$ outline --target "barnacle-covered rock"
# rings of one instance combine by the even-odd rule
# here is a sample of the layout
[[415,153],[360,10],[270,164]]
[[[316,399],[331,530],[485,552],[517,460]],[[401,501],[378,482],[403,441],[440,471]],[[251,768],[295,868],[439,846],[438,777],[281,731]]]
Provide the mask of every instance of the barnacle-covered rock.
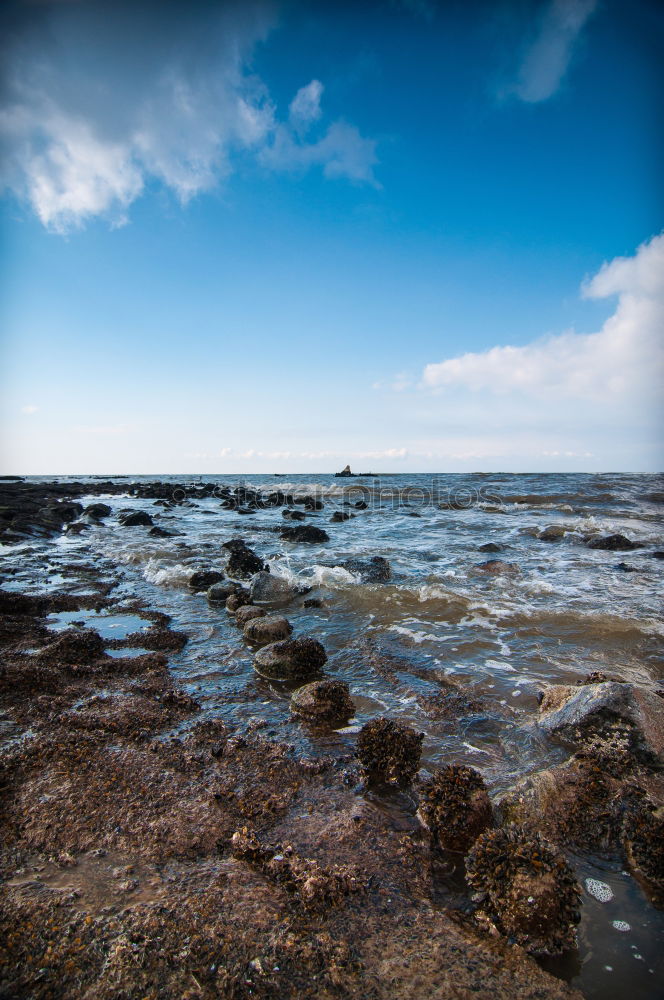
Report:
[[319,641],[309,638],[303,638],[273,642],[258,651],[254,660],[254,669],[263,676],[278,680],[307,680],[320,671],[327,659],[326,652]]
[[626,812],[623,827],[623,841],[629,862],[652,886],[660,900],[664,899],[664,807],[658,807],[651,801],[645,797]]
[[448,850],[466,851],[483,831],[492,823],[492,808],[484,781],[480,773],[469,766],[451,764],[440,769],[421,787],[419,815],[431,832],[433,841]]
[[356,870],[349,865],[335,865],[324,868],[314,860],[300,857],[290,845],[263,845],[254,832],[245,828],[232,834],[231,851],[237,859],[246,861],[256,867],[267,877],[283,885],[286,890],[294,894],[302,905],[308,910],[324,910],[339,903],[351,893],[365,890],[365,883]]
[[240,606],[235,612],[235,619],[238,625],[243,628],[247,623],[256,618],[261,618],[266,616],[267,612],[263,609],[262,609],[249,604]]
[[292,632],[292,627],[288,620],[282,617],[264,615],[259,617],[255,616],[249,620],[245,620],[244,633],[245,639],[256,644],[262,645],[288,639]]
[[409,784],[419,770],[422,743],[424,734],[415,732],[411,727],[383,717],[378,717],[365,724],[359,732],[357,744],[357,753],[368,781],[382,783]]
[[525,827],[511,826],[486,831],[478,839],[466,859],[467,877],[469,883],[482,897],[480,913],[490,920],[496,928],[534,954],[557,954],[576,945],[576,927],[580,918],[579,906],[581,890],[574,873],[562,854],[538,833]]
[[291,697],[291,711],[296,714],[312,721],[335,723],[345,722],[354,715],[355,708],[349,693],[348,685],[342,681],[325,679],[309,683],[300,688]]

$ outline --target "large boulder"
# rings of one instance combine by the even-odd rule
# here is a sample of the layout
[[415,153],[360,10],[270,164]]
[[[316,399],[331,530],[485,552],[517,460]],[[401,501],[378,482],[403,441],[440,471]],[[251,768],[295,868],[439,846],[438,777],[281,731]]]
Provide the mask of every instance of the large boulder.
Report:
[[299,525],[282,529],[281,534],[282,539],[293,542],[320,543],[329,541],[329,535],[323,529],[310,525]]
[[595,549],[613,551],[628,551],[644,547],[639,543],[631,541],[621,534],[613,534],[605,537],[593,539],[588,543],[588,548]]
[[292,712],[312,722],[333,723],[340,724],[348,721],[355,714],[355,707],[350,695],[348,685],[342,681],[325,679],[311,682],[301,687],[292,695],[290,706]]
[[545,690],[540,700],[538,724],[541,729],[577,744],[586,735],[600,732],[618,721],[626,723],[631,731],[634,751],[649,759],[662,757],[664,753],[664,705],[661,698],[656,694],[624,682],[606,681],[598,683],[584,684],[579,686],[553,685]]
[[254,659],[254,669],[263,676],[278,680],[306,680],[316,675],[323,667],[327,659],[323,646],[316,640],[309,638],[291,639],[272,643],[259,650]]
[[285,618],[276,616],[260,616],[246,622],[244,629],[244,636],[246,640],[258,645],[265,645],[288,639],[292,632],[292,626]]

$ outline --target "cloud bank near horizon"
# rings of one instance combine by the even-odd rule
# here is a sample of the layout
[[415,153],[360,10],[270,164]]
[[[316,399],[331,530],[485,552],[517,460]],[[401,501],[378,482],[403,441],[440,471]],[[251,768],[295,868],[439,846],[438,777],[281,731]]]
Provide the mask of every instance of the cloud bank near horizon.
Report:
[[68,232],[101,215],[117,225],[125,223],[130,205],[155,181],[174,193],[181,203],[212,189],[232,173],[241,157],[254,157],[265,169],[302,171],[319,166],[326,177],[375,185],[376,143],[345,120],[325,121],[322,106],[323,84],[315,79],[298,90],[283,121],[265,83],[252,71],[251,60],[256,47],[267,38],[277,22],[274,7],[263,0],[248,0],[220,5],[144,2],[134,3],[47,4],[27,10],[15,7],[6,21],[3,82],[6,97],[0,120],[4,137],[0,184],[30,205],[43,225],[57,232]]

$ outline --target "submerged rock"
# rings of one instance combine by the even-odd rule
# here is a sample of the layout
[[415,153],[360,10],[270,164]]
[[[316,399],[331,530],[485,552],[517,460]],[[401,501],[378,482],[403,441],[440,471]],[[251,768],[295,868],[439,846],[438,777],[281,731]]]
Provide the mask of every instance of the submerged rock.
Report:
[[540,703],[538,725],[548,732],[577,743],[586,734],[600,731],[618,720],[628,723],[632,730],[634,751],[649,758],[659,758],[664,752],[664,723],[661,700],[654,694],[627,683],[615,681],[604,681],[599,683],[585,683],[580,686],[554,685],[545,690]]
[[566,529],[559,525],[551,525],[545,529],[537,536],[540,541],[549,542],[556,542],[561,540],[566,534]]
[[503,550],[504,547],[498,544],[493,542],[489,542],[484,544],[479,547],[478,551],[482,552],[491,553],[497,553]]
[[188,585],[191,590],[195,592],[207,590],[214,585],[224,580],[225,577],[223,572],[214,570],[201,570],[193,573],[188,581]]
[[472,888],[482,895],[481,911],[496,928],[533,954],[558,954],[576,945],[576,927],[580,919],[581,888],[571,868],[561,853],[538,833],[518,825],[486,831],[480,836],[466,859],[467,879]]
[[520,572],[519,568],[516,564],[507,562],[500,560],[490,560],[476,565],[475,569],[493,575],[503,574],[508,575],[514,575]]
[[591,540],[588,544],[588,548],[595,549],[613,551],[628,551],[644,547],[639,543],[631,541],[621,534],[614,534]]
[[159,526],[155,526],[150,529],[149,534],[150,536],[163,538],[170,537],[175,537],[177,533],[175,532],[169,531]]
[[243,628],[246,624],[254,619],[265,617],[267,613],[264,609],[259,608],[252,605],[242,605],[234,612],[236,623]]
[[263,602],[280,601],[284,602],[290,600],[308,588],[298,588],[284,579],[263,571],[256,574],[252,579],[250,586],[250,593],[253,601]]
[[357,754],[368,781],[378,783],[410,784],[419,769],[422,745],[424,734],[415,732],[411,727],[384,717],[378,717],[365,724],[359,732],[357,744]]
[[260,674],[271,679],[284,680],[305,680],[313,676],[321,670],[327,659],[323,646],[316,640],[309,638],[302,638],[275,642],[263,647],[256,655],[253,668]]
[[446,850],[466,851],[486,828],[492,824],[492,808],[484,780],[479,772],[468,766],[451,764],[439,769],[422,787],[420,794],[419,814],[431,833],[433,841]]
[[293,527],[285,528],[281,530],[281,536],[284,540],[296,542],[316,543],[329,541],[329,535],[323,529],[310,525],[300,525]]
[[361,578],[362,583],[379,583],[388,581],[392,575],[391,566],[387,559],[381,556],[375,556],[368,560],[353,558],[346,560],[339,564],[343,568],[349,572]]
[[292,634],[292,626],[284,617],[266,616],[264,614],[259,617],[254,617],[246,622],[244,629],[244,637],[249,641],[257,644],[264,645],[286,639]]
[[330,522],[335,523],[344,522],[356,516],[347,512],[335,511],[330,519]]
[[349,692],[348,685],[342,681],[326,679],[312,682],[301,687],[292,695],[290,706],[293,713],[314,721],[343,723],[348,721],[355,713],[355,708]]

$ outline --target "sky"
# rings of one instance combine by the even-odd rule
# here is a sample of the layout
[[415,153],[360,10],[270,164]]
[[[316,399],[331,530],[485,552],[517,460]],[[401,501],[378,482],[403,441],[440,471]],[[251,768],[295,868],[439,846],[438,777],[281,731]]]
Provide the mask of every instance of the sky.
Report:
[[458,0],[170,2],[67,0],[7,0],[2,7],[1,204],[1,471],[5,474],[168,474],[331,472],[343,467],[380,472],[546,471],[659,471],[663,468],[664,216],[661,96],[664,92],[664,7],[655,0]]

